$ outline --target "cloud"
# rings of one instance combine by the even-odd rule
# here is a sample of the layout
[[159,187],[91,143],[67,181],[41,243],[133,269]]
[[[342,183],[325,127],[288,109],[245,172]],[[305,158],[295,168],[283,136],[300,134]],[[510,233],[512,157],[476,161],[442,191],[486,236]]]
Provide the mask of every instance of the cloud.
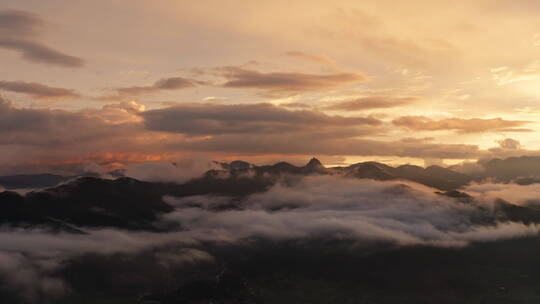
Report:
[[285,53],[287,55],[298,59],[321,63],[326,64],[336,64],[336,62],[332,59],[326,56],[315,55],[306,53],[305,52],[295,51],[290,51]]
[[[166,199],[179,208],[176,212],[166,215],[165,220],[180,222],[187,231],[197,232],[197,235],[212,235],[219,239],[236,240],[255,238],[269,239],[275,241],[297,239],[318,239],[322,238],[344,240],[356,242],[386,242],[398,245],[464,246],[473,241],[487,241],[538,234],[540,227],[518,223],[495,223],[477,222],[478,218],[494,217],[493,209],[490,202],[484,202],[478,205],[461,203],[451,198],[436,194],[433,189],[412,183],[388,182],[352,179],[329,176],[305,177],[293,184],[278,184],[266,192],[252,195],[240,203],[241,208],[217,212],[204,209],[210,207],[219,209],[219,205],[230,203],[224,197],[200,196],[177,199],[171,198]],[[203,208],[192,208],[199,205]]]
[[[47,269],[46,265],[40,265],[20,252],[6,252],[0,251],[0,279],[8,286],[10,290],[18,292],[25,303],[37,303],[40,298],[43,300],[43,295],[50,300],[57,300],[66,294],[68,289],[63,280],[56,278],[50,273],[50,269]],[[47,261],[42,261],[42,264],[46,264]]]
[[540,71],[540,60],[535,60],[524,67],[518,68],[512,68],[507,66],[497,67],[491,69],[492,77],[498,86],[501,86],[523,81],[529,81],[538,78]]
[[247,69],[240,67],[230,67],[217,68],[216,72],[227,80],[220,86],[228,88],[247,88],[258,89],[267,91],[271,94],[295,93],[300,92],[335,88],[337,87],[366,81],[367,77],[358,73],[347,73],[327,74],[323,75],[313,74],[286,72],[272,72],[266,73]]
[[[388,19],[360,7],[355,9],[336,9],[324,17],[325,22],[319,22],[315,24],[309,24],[305,32],[310,35],[324,39],[325,43],[342,48],[356,50],[358,56],[380,62],[386,65],[392,62],[404,66],[426,68],[443,58],[450,59],[455,52],[454,48],[448,40],[436,39],[417,39],[417,37],[408,35],[404,32],[388,28],[393,22],[394,17]],[[398,28],[402,28],[407,22],[398,24]],[[388,14],[387,10],[384,14]]]
[[[52,233],[42,229],[0,229],[0,277],[13,290],[19,291],[27,302],[40,302],[38,297],[57,299],[68,292],[68,285],[63,279],[61,270],[79,263],[91,265],[112,256],[111,263],[133,263],[121,269],[135,269],[149,276],[148,269],[156,269],[161,279],[168,278],[168,272],[177,274],[190,265],[214,264],[220,258],[205,251],[205,244],[215,248],[231,245],[237,250],[242,250],[254,239],[275,242],[294,240],[312,241],[321,239],[346,241],[353,246],[370,246],[383,243],[395,246],[411,246],[420,245],[444,247],[461,247],[476,242],[483,242],[537,235],[539,226],[512,222],[499,223],[494,220],[497,212],[491,199],[484,199],[469,204],[435,193],[434,189],[413,183],[350,179],[333,176],[312,176],[300,179],[285,179],[265,192],[251,195],[241,200],[220,196],[168,197],[164,199],[178,209],[158,220],[165,227],[169,224],[181,225],[182,229],[159,233],[104,229],[87,230],[84,234]],[[99,267],[100,276],[106,277],[109,267]],[[232,199],[238,208],[219,208],[231,205]],[[139,269],[137,263],[146,263]]]
[[173,90],[191,88],[196,86],[197,82],[193,80],[185,78],[179,77],[173,77],[169,78],[164,78],[157,81],[153,84],[149,86],[141,86],[125,87],[113,89],[121,96],[129,95],[133,95],[148,94],[156,92],[162,90]]
[[45,85],[37,83],[32,82],[14,81],[0,81],[0,90],[26,94],[36,98],[74,98],[80,96],[73,90],[69,89],[52,87]]
[[[206,153],[218,158],[252,156],[256,155],[276,159],[316,155],[325,156],[380,156],[449,159],[473,159],[520,155],[540,155],[540,151],[517,149],[494,148],[485,150],[471,144],[450,144],[440,143],[428,138],[407,138],[395,140],[383,140],[389,131],[382,121],[372,116],[351,116],[329,115],[319,111],[302,109],[294,110],[270,104],[179,104],[173,107],[154,110],[149,110],[133,101],[108,104],[100,108],[72,111],[40,109],[17,107],[5,100],[0,100],[0,173],[7,174],[42,172],[66,174],[78,174],[84,171],[88,164],[97,164],[112,170],[131,164],[147,162],[170,162],[180,156],[195,153]],[[143,176],[153,168],[166,165],[150,165],[137,167]]]
[[404,127],[412,130],[423,131],[429,131],[452,130],[461,133],[497,132],[534,132],[530,129],[517,128],[529,123],[529,121],[519,121],[505,120],[501,118],[484,119],[476,118],[469,119],[455,118],[449,118],[438,120],[431,119],[424,116],[405,116],[392,120],[393,125]]
[[[104,106],[100,109],[90,109],[74,111],[20,108],[0,98],[0,166],[3,173],[11,174],[12,170],[28,170],[22,173],[36,172],[34,170],[55,169],[49,166],[55,164],[69,167],[84,162],[113,162],[123,158],[135,160],[150,160],[151,158],[136,155],[152,149],[142,143],[152,145],[154,141],[159,141],[158,137],[152,137],[144,131],[140,122],[140,118],[136,113],[136,105],[125,103]],[[131,154],[121,157],[122,153]]]
[[144,118],[144,123],[147,129],[157,131],[173,132],[194,135],[210,135],[246,133],[253,134],[265,134],[290,132],[316,128],[321,129],[328,127],[369,126],[381,125],[381,121],[372,117],[352,117],[330,116],[320,112],[307,110],[293,111],[270,104],[246,104],[226,105],[204,104],[187,104],[163,109],[147,111],[139,114]]
[[289,95],[307,91],[312,91],[336,88],[342,86],[366,81],[367,77],[359,73],[314,74],[287,72],[272,72],[266,73],[242,67],[227,66],[210,69],[192,69],[193,73],[199,76],[216,76],[226,81],[219,83],[216,81],[199,80],[181,77],[163,78],[148,86],[138,86],[114,88],[113,90],[117,92],[117,95],[99,97],[96,99],[109,100],[116,99],[123,96],[147,94],[158,92],[162,90],[171,90],[191,88],[199,85],[216,86],[224,88],[246,88],[263,90],[265,95],[272,96],[278,96]]
[[190,179],[202,176],[207,171],[213,168],[213,163],[211,159],[202,155],[192,155],[179,158],[171,159],[166,162],[147,162],[136,164],[130,164],[125,167],[124,175],[143,181],[183,183]]
[[28,12],[17,10],[4,10],[0,12],[0,36],[8,36],[6,35],[14,36],[30,36],[36,34],[36,29],[44,25],[44,22],[41,17],[35,14]]
[[232,153],[266,154],[327,155],[390,156],[453,159],[475,159],[486,154],[477,145],[459,144],[447,144],[430,142],[423,139],[408,138],[401,140],[387,141],[363,138],[373,134],[378,130],[342,128],[325,130],[315,129],[305,132],[300,132],[265,134],[264,138],[257,134],[227,134],[190,141],[174,141],[170,143],[170,149],[187,149],[193,151]]
[[[104,229],[93,231],[89,231],[85,234],[52,233],[48,231],[36,229],[30,230],[10,230],[1,228],[0,236],[0,280],[9,287],[9,291],[18,294],[24,303],[53,303],[69,293],[69,288],[59,271],[66,267],[70,267],[68,263],[89,255],[93,255],[93,259],[85,258],[85,262],[99,262],[98,257],[116,254],[116,264],[125,261],[119,255],[135,258],[139,255],[154,269],[160,271],[160,279],[167,275],[168,271],[177,272],[186,267],[192,265],[214,263],[214,258],[206,252],[191,247],[199,242],[184,233],[142,233]],[[135,262],[129,268],[137,268]],[[145,271],[143,266],[139,271]],[[106,276],[106,271],[100,273]]]
[[0,100],[0,133],[2,137],[0,140],[0,145],[17,145],[17,144],[46,147],[47,146],[58,147],[59,145],[82,144],[86,141],[93,141],[101,139],[110,139],[115,136],[127,132],[129,128],[134,127],[128,123],[124,124],[110,124],[103,119],[102,115],[106,113],[109,109],[104,107],[103,111],[89,111],[71,112],[59,110],[43,110],[23,108],[18,108],[6,101]]
[[21,53],[22,58],[32,62],[41,63],[65,67],[79,68],[84,66],[84,61],[80,58],[63,53],[37,42],[13,39],[0,38],[0,48],[3,48],[17,51]]
[[418,97],[400,97],[378,96],[373,96],[371,97],[363,97],[345,101],[338,102],[324,107],[324,109],[330,110],[359,111],[373,109],[390,108],[395,107],[404,106],[415,103],[422,99]]
[[280,103],[279,105],[280,107],[293,108],[312,108],[315,106],[306,103],[296,102],[286,102],[284,103]]
[[505,138],[505,139],[498,141],[499,146],[502,150],[503,149],[517,150],[521,148],[521,145],[519,141],[511,138]]
[[16,51],[20,53],[23,59],[34,62],[59,66],[66,67],[72,67],[76,68],[84,66],[84,61],[80,58],[66,54],[60,51],[54,49],[42,43],[36,39],[41,28],[45,24],[39,16],[28,12],[12,10],[4,10],[0,12],[0,48]]
[[476,197],[480,200],[491,201],[498,199],[502,199],[518,205],[531,207],[536,209],[540,209],[540,184],[521,185],[512,183],[492,183],[488,182],[486,183],[474,183],[466,187],[464,191]]

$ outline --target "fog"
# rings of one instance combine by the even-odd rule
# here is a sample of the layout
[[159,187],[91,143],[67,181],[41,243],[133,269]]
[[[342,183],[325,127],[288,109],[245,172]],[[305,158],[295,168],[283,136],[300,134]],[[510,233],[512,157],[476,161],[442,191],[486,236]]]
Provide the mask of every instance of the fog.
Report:
[[[58,273],[66,263],[86,254],[105,256],[116,254],[131,255],[144,254],[159,267],[180,271],[186,265],[215,263],[216,257],[204,250],[203,244],[244,246],[249,246],[254,239],[274,242],[296,240],[338,240],[350,242],[351,245],[368,247],[374,244],[386,244],[395,247],[417,245],[461,248],[473,242],[483,242],[537,235],[540,227],[516,222],[498,222],[494,220],[494,198],[515,195],[517,187],[525,186],[487,184],[470,186],[466,190],[481,197],[476,203],[468,203],[436,193],[434,189],[414,183],[398,181],[385,182],[363,179],[353,179],[331,176],[309,176],[302,179],[286,179],[265,192],[254,194],[242,199],[215,195],[184,197],[165,197],[165,201],[174,206],[176,210],[162,216],[156,224],[165,227],[182,227],[162,233],[140,232],[112,229],[82,229],[86,234],[54,233],[40,229],[16,229],[5,227],[0,230],[0,275],[30,303],[45,295],[50,300],[69,293],[69,286]],[[534,185],[525,187],[527,193],[517,197],[518,202],[527,203],[540,188]]]

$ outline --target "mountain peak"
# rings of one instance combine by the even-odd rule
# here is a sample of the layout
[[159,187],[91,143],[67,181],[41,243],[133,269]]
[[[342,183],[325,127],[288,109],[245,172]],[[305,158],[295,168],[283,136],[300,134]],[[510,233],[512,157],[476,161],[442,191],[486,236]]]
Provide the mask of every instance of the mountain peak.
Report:
[[300,170],[303,172],[309,174],[317,173],[322,174],[326,173],[326,169],[325,168],[319,160],[315,158],[313,158]]
[[314,156],[313,159],[312,157],[308,163],[307,163],[305,167],[323,167],[322,163],[316,158]]

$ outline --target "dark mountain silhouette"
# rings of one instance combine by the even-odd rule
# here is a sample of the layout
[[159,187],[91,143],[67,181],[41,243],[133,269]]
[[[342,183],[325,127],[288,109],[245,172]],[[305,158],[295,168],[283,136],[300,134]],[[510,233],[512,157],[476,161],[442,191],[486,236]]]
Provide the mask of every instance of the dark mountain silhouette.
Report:
[[[479,242],[463,248],[438,248],[427,246],[400,246],[368,241],[364,244],[346,239],[295,239],[280,241],[254,238],[237,244],[220,244],[204,243],[193,246],[211,255],[212,259],[201,264],[182,261],[177,265],[167,262],[182,253],[181,245],[168,244],[139,252],[106,254],[88,253],[74,256],[63,262],[53,275],[64,280],[71,291],[63,298],[49,303],[315,303],[345,303],[355,299],[363,303],[536,303],[540,295],[533,294],[540,281],[538,259],[540,248],[537,235],[490,242]],[[224,210],[245,208],[241,201],[246,195],[265,191],[278,182],[287,186],[309,175],[333,175],[351,178],[418,182],[435,188],[434,192],[454,199],[460,204],[476,204],[475,198],[461,191],[460,187],[470,181],[471,177],[437,166],[423,167],[408,165],[394,167],[375,162],[364,162],[345,167],[326,168],[315,157],[304,166],[297,166],[284,162],[266,166],[258,166],[241,161],[220,164],[222,169],[208,171],[204,175],[181,184],[149,182],[123,177],[112,180],[93,177],[82,177],[63,182],[59,185],[21,195],[13,191],[0,192],[0,225],[21,228],[43,228],[51,232],[69,232],[84,240],[91,228],[103,227],[160,232],[183,229],[182,225],[165,227],[156,224],[160,216],[174,209],[162,199],[166,195],[177,197],[208,194],[228,196],[231,202],[222,209],[195,205],[191,208],[207,208],[216,214]],[[493,226],[500,222],[540,223],[540,211],[498,199],[489,211],[467,219],[467,225]],[[26,303],[2,284],[0,279],[0,303]]]
[[[78,175],[66,176],[54,174],[50,174],[46,173],[42,174],[26,174],[16,175],[0,176],[0,186],[1,186],[7,189],[35,189],[53,187],[67,181],[81,177],[97,177],[101,176],[97,173],[91,172],[86,172]],[[117,171],[112,171],[114,172],[110,172],[112,176],[121,177],[121,175],[117,175]]]
[[317,159],[313,158],[301,169],[302,173],[309,174],[314,174],[318,173],[321,174],[325,174],[326,170],[322,163]]
[[450,190],[458,188],[467,184],[472,181],[472,177],[438,166],[432,166],[425,168],[419,166],[409,165],[404,165],[397,167],[393,167],[382,163],[374,162],[363,162],[344,167],[325,168],[318,159],[312,158],[305,166],[300,167],[284,162],[280,162],[273,165],[258,166],[241,161],[235,161],[229,164],[225,163],[221,163],[222,170],[211,170],[205,175],[216,177],[236,177],[249,175],[256,177],[266,176],[269,177],[275,177],[287,174],[307,175],[318,174],[328,174],[339,175],[352,178],[365,178],[385,181],[386,180],[409,180],[442,190]]
[[344,175],[346,177],[362,178],[366,178],[378,180],[388,180],[397,179],[398,177],[393,170],[393,168],[384,164],[379,163],[375,162],[365,162],[352,165],[348,167],[340,168],[336,168],[337,172]]
[[[240,160],[229,163],[220,163],[221,169],[210,170],[200,177],[192,179],[182,184],[158,182],[146,182],[126,177],[122,177],[112,180],[93,177],[83,177],[63,182],[59,185],[21,195],[15,192],[6,191],[0,193],[0,223],[23,227],[41,225],[54,229],[72,231],[77,227],[114,227],[130,229],[158,230],[153,223],[162,214],[174,209],[162,200],[165,195],[180,197],[198,195],[220,195],[229,196],[240,200],[247,195],[258,192],[264,192],[278,182],[293,183],[304,176],[311,175],[336,175],[348,178],[371,179],[383,181],[396,180],[412,181],[437,189],[439,194],[452,197],[464,203],[472,203],[474,199],[463,192],[458,191],[461,187],[472,181],[472,177],[438,166],[422,167],[411,165],[404,165],[395,167],[375,162],[363,162],[344,167],[325,168],[319,160],[313,158],[304,166],[296,166],[283,161],[272,165],[258,166]],[[533,209],[513,205],[507,202],[501,201],[496,206],[503,220],[521,221],[527,223],[540,222],[540,212]],[[62,181],[62,177],[44,175],[43,179],[47,181]],[[23,181],[18,187],[24,182],[28,185],[28,176],[24,176]],[[232,205],[224,208],[237,208]]]
[[494,159],[479,163],[484,170],[476,175],[477,180],[483,178],[486,179],[488,178],[497,181],[504,182],[508,182],[519,179],[526,178],[540,178],[540,156],[522,156],[520,157],[514,157],[503,159]]
[[42,224],[48,226],[56,226],[61,222],[70,223],[80,226],[90,227],[101,226],[109,226],[130,229],[153,229],[151,224],[159,213],[171,211],[172,207],[162,201],[162,194],[154,184],[140,181],[129,178],[120,178],[112,180],[90,177],[84,177],[59,186],[40,191],[30,192],[23,196],[14,192],[6,191],[0,194],[0,222],[9,223],[20,226]]
[[0,176],[0,185],[7,189],[14,189],[35,188],[39,188],[52,187],[70,179],[70,177],[52,174],[37,174],[33,175],[22,175]]

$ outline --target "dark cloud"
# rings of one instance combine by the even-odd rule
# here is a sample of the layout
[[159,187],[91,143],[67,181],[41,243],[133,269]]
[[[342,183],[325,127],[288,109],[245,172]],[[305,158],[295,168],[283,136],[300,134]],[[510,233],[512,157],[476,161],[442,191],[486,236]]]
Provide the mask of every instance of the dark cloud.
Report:
[[364,97],[335,103],[325,107],[325,109],[330,110],[357,111],[373,109],[389,108],[403,106],[418,102],[422,99],[418,97],[400,97],[378,96],[374,96],[372,97]]
[[[88,109],[73,111],[21,108],[0,99],[0,171],[13,173],[44,172],[82,172],[87,164],[98,164],[102,166],[122,166],[144,162],[170,161],[182,154],[207,153],[208,158],[247,155],[254,155],[270,157],[315,155],[328,156],[372,156],[409,157],[429,159],[474,159],[521,155],[540,155],[540,151],[504,148],[480,149],[477,145],[440,143],[431,138],[408,138],[400,140],[384,140],[389,131],[380,120],[372,117],[356,117],[334,116],[311,110],[293,110],[269,104],[246,104],[226,105],[204,104],[187,104],[156,110],[144,111],[144,107],[133,102],[108,104],[98,109]],[[149,165],[130,168],[141,174],[158,165]],[[168,165],[164,165],[172,176],[178,171]]]
[[299,111],[293,111],[269,104],[219,105],[206,104],[196,105],[191,104],[162,109],[148,111],[140,113],[148,130],[157,131],[173,132],[194,135],[210,135],[244,133],[249,134],[266,134],[299,131],[306,131],[313,128],[321,130],[331,127],[372,126],[378,126],[383,122],[371,117],[352,117],[330,116],[321,112],[305,110]]
[[173,77],[171,78],[164,78],[157,81],[152,85],[148,86],[138,86],[118,88],[115,89],[119,95],[134,95],[147,94],[155,92],[162,90],[173,90],[189,88],[196,86],[198,82],[190,79],[179,77]]
[[362,138],[358,137],[373,135],[373,130],[367,129],[363,132],[344,128],[346,130],[333,130],[325,132],[324,130],[310,130],[302,132],[275,134],[267,134],[263,137],[257,134],[228,134],[192,141],[185,141],[171,142],[169,149],[186,149],[194,151],[206,151],[230,153],[273,154],[322,155],[346,155],[369,156],[391,156],[425,158],[456,159],[476,159],[486,153],[476,145],[462,144],[447,144],[431,142],[421,139],[409,139],[389,141]]
[[[109,106],[101,109],[72,112],[60,110],[53,110],[18,108],[4,100],[0,100],[0,166],[2,171],[8,170],[10,166],[21,165],[26,168],[31,163],[38,167],[42,165],[46,167],[48,162],[57,162],[69,165],[75,160],[92,162],[91,158],[98,154],[120,152],[138,151],[135,144],[142,128],[136,121],[137,116],[128,111],[132,110],[126,105],[119,104],[115,107]],[[109,157],[110,161],[114,161],[114,157]],[[112,116],[115,121],[109,121]]]
[[[27,230],[1,229],[0,234],[0,276],[3,286],[19,294],[23,301],[18,303],[56,303],[62,297],[67,295],[70,291],[63,277],[58,274],[68,261],[72,262],[83,256],[91,255],[95,258],[99,256],[118,255],[133,257],[144,255],[144,260],[151,260],[152,267],[160,269],[162,277],[167,270],[178,271],[195,264],[205,264],[214,262],[214,257],[204,251],[191,248],[197,241],[191,240],[189,235],[182,233],[142,233],[104,229],[90,231],[86,234],[51,233],[47,231],[38,229]],[[134,262],[130,267],[137,267]],[[119,259],[116,263],[123,261]]]
[[51,48],[38,42],[13,39],[0,39],[0,48],[11,49],[20,52],[23,58],[29,61],[60,66],[67,67],[75,67],[75,68],[84,66],[84,60],[75,56],[71,56]]
[[517,140],[510,138],[505,138],[505,139],[498,141],[498,143],[501,149],[505,149],[516,150],[521,148],[521,143]]
[[0,81],[0,90],[2,90],[19,93],[27,94],[37,98],[71,98],[80,96],[73,90],[69,89],[52,87],[38,83],[18,81]]
[[44,21],[38,15],[31,13],[23,11],[15,10],[5,10],[0,12],[0,36],[4,37],[9,36],[15,37],[24,35],[25,36],[35,35],[38,29],[44,25]]
[[333,88],[349,84],[358,83],[366,81],[367,77],[358,73],[342,73],[321,75],[315,74],[275,72],[265,73],[240,67],[224,67],[216,69],[217,73],[225,78],[226,82],[222,84],[223,87],[232,88],[248,88],[259,89],[276,93],[289,93],[327,89]]
[[37,109],[17,108],[5,101],[0,101],[0,133],[2,137],[0,140],[0,144],[7,144],[50,145],[67,144],[74,141],[92,140],[94,138],[105,138],[111,135],[106,122],[100,117],[85,114],[81,112],[76,113],[58,110],[43,110]]
[[80,67],[84,66],[84,61],[80,58],[63,53],[48,46],[36,39],[37,34],[44,24],[41,18],[37,15],[21,11],[8,10],[0,11],[0,48],[12,50],[19,52],[23,58],[29,61],[66,67]]
[[366,81],[367,79],[364,75],[357,73],[343,73],[320,75],[314,74],[277,72],[265,73],[241,67],[235,67],[230,66],[210,69],[191,69],[192,74],[200,77],[205,76],[224,78],[225,82],[220,83],[214,80],[211,81],[180,77],[164,78],[157,81],[151,85],[143,86],[120,87],[113,89],[118,95],[98,97],[98,99],[105,100],[112,100],[131,95],[151,94],[164,90],[173,90],[191,88],[199,85],[216,86],[226,88],[249,88],[263,90],[265,95],[272,96],[279,96],[295,94],[301,92],[335,88],[344,85]]
[[424,116],[403,116],[392,121],[393,125],[404,127],[412,130],[423,131],[429,131],[452,130],[461,133],[495,132],[531,132],[534,130],[519,128],[515,128],[530,123],[529,121],[519,121],[505,120],[501,118],[484,119],[476,118],[469,119],[455,118],[448,118],[439,120],[435,120]]

